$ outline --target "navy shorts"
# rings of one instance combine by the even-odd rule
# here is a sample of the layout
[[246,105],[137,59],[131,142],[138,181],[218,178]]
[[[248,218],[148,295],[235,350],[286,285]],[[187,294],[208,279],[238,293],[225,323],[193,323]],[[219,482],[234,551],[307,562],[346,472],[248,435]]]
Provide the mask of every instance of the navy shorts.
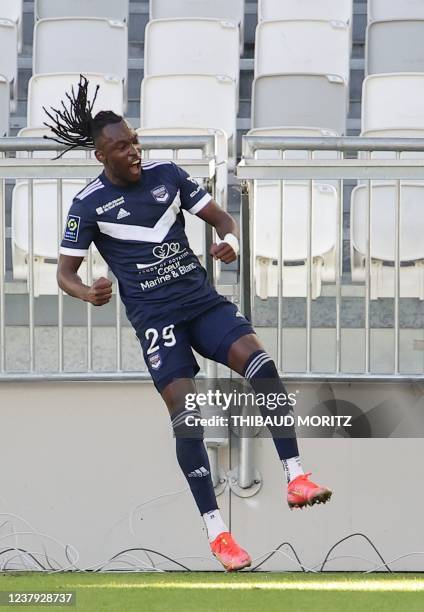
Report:
[[169,383],[178,378],[193,378],[200,369],[193,352],[193,349],[205,358],[227,365],[228,352],[231,344],[244,335],[254,333],[253,327],[247,319],[240,313],[235,305],[228,301],[223,301],[194,318],[173,324],[172,315],[155,322],[153,326],[136,331],[141,344],[145,361],[157,389],[160,393]]

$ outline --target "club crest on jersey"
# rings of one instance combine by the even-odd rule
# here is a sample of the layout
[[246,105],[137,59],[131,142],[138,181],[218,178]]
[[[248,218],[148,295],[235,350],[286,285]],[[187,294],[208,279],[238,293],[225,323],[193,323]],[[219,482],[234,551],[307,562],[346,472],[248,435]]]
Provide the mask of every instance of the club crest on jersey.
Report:
[[162,361],[160,356],[157,352],[149,357],[149,362],[152,369],[157,370],[161,367],[162,363]]
[[169,193],[167,189],[164,185],[161,185],[151,190],[151,193],[156,201],[160,203],[166,203],[170,197]]

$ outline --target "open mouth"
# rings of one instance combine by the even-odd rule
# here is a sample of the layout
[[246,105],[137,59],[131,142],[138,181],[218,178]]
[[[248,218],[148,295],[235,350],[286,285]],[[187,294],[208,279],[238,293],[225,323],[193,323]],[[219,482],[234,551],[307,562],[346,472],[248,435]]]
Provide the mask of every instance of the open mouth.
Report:
[[131,163],[129,167],[131,173],[136,174],[137,174],[140,172],[141,168],[141,160],[142,159],[138,158]]

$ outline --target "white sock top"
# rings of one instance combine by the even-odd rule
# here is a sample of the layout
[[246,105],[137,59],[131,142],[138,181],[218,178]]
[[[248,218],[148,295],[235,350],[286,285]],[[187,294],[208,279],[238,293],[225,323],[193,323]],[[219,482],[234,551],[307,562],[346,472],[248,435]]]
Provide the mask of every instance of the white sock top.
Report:
[[228,532],[228,528],[224,522],[221,516],[219,509],[216,509],[203,514],[203,518],[207,531],[208,539],[210,543],[215,540],[218,535],[223,532]]
[[293,480],[298,476],[304,474],[299,456],[297,456],[287,459],[283,459],[282,462],[286,475],[287,479],[287,483],[289,483]]

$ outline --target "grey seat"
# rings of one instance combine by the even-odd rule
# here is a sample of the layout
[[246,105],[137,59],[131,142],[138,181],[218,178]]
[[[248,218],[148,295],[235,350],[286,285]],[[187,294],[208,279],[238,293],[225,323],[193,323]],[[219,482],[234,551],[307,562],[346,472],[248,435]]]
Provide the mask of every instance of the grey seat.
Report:
[[156,19],[185,18],[206,18],[232,21],[239,26],[240,34],[240,50],[242,53],[244,37],[244,0],[149,0],[149,6],[150,20]]
[[336,130],[339,134],[344,134],[346,129],[347,85],[341,77],[330,75],[302,74],[273,74],[259,76],[254,80],[252,94],[252,127],[292,126],[319,127]]
[[48,73],[79,72],[90,72],[117,76],[123,81],[126,101],[128,62],[128,26],[122,22],[113,21],[88,17],[73,17],[71,18],[61,18],[41,19],[36,24],[34,30],[33,74]]
[[94,17],[120,21],[128,21],[129,0],[35,0],[34,12],[36,19],[64,17],[70,17],[74,16],[81,17]]
[[401,19],[397,20],[375,21],[367,27],[366,58],[366,68],[367,74],[393,73],[400,72],[424,72],[424,19]]
[[424,4],[423,0],[368,0],[368,23],[375,21],[392,19],[413,18],[424,18]]

